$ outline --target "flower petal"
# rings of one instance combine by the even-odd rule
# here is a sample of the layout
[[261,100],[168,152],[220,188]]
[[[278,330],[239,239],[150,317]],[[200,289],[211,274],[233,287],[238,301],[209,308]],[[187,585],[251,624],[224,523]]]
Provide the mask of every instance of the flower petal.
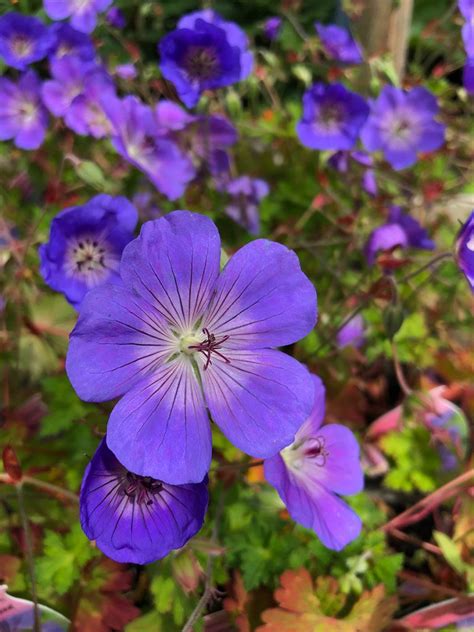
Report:
[[181,357],[160,367],[131,390],[118,402],[111,414],[108,425],[107,444],[124,466],[139,475],[149,476],[171,484],[182,484],[202,481],[209,468],[211,460],[211,437],[210,424],[201,391],[189,360]]
[[282,346],[295,342],[304,336],[314,327],[316,319],[316,292],[313,285],[301,270],[297,256],[283,245],[262,239],[254,241],[240,249],[228,262],[217,283],[213,301],[202,325],[217,337],[230,335],[225,347],[245,349]]
[[160,219],[144,224],[139,237],[126,247],[122,256],[121,273],[124,283],[153,304],[166,321],[183,332],[189,330],[202,315],[208,303],[219,273],[220,253],[220,238],[214,223],[206,217],[186,211],[176,211]]
[[314,530],[324,545],[328,548],[338,551],[342,549],[359,535],[362,525],[361,520],[353,510],[339,498],[318,484],[306,485],[289,473],[280,455],[276,455],[272,458],[266,460],[264,465],[265,477],[270,484],[275,487],[293,519],[304,527]]
[[291,443],[298,428],[310,413],[314,397],[314,386],[310,375],[306,368],[291,357],[281,352],[273,350],[263,350],[249,352],[226,349],[225,354],[230,363],[226,363],[218,357],[212,357],[212,363],[205,371],[201,371],[205,396],[212,418],[231,442],[240,449],[255,457],[269,457]]

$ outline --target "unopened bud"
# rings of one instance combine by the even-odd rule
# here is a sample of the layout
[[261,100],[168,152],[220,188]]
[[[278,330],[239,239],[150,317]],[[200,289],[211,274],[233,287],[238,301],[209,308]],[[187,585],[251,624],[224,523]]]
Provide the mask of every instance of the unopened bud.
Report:
[[389,304],[386,308],[383,313],[383,321],[386,333],[389,339],[392,340],[395,335],[400,329],[404,321],[405,315],[404,309],[401,305],[397,304]]
[[175,557],[172,562],[172,569],[174,577],[185,593],[189,593],[194,592],[197,588],[201,579],[204,575],[203,569],[194,554],[191,551],[187,550]]

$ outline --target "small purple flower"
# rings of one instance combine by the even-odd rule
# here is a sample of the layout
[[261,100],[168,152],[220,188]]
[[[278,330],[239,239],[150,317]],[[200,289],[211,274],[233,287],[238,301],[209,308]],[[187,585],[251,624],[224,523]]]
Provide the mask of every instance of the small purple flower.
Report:
[[331,167],[341,173],[348,173],[350,159],[365,167],[362,179],[362,187],[370,196],[376,196],[378,188],[374,170],[372,169],[373,163],[373,158],[365,152],[357,150],[351,151],[338,151],[329,158],[328,163]]
[[90,289],[104,283],[120,283],[119,271],[120,259],[123,249],[133,238],[133,233],[138,220],[137,210],[125,197],[113,197],[104,194],[96,196],[84,205],[65,209],[52,220],[49,242],[39,247],[40,271],[46,283],[53,289],[64,294],[67,299],[74,307],[79,308],[84,297]]
[[327,85],[320,83],[316,83],[306,91],[303,100],[303,115],[297,126],[297,133],[302,144],[312,149],[327,150],[347,150],[352,148],[356,142],[360,131],[369,114],[369,107],[363,98],[356,94],[347,90],[342,84],[335,84]]
[[46,106],[53,115],[58,116],[65,116],[75,98],[84,92],[85,79],[89,72],[104,72],[95,63],[82,61],[80,58],[72,56],[67,56],[59,58],[53,58],[50,63],[50,70],[53,78],[42,85],[42,97]]
[[208,503],[207,480],[194,484],[182,485],[171,485],[153,478],[140,476],[129,471],[120,464],[103,439],[85,472],[80,493],[80,517],[82,528],[89,539],[95,540],[99,549],[114,561],[125,563],[148,564],[166,556],[174,549],[179,549],[202,528]]
[[106,14],[106,20],[109,25],[120,30],[126,26],[126,22],[125,17],[123,13],[120,9],[116,7],[112,7]]
[[61,20],[69,18],[72,26],[77,30],[86,33],[91,33],[95,28],[97,21],[97,14],[106,10],[111,4],[113,0],[44,0],[44,9],[49,18],[53,20]]
[[121,78],[125,80],[131,80],[135,79],[137,75],[137,71],[133,63],[127,63],[125,64],[120,64],[115,67],[114,74]]
[[83,81],[83,86],[82,93],[74,98],[65,115],[64,120],[67,126],[78,134],[83,135],[90,135],[96,138],[102,138],[111,134],[114,129],[102,105],[105,100],[109,100],[116,98],[115,87],[110,77],[100,68],[95,68],[85,74]]
[[55,43],[51,51],[51,56],[59,58],[71,55],[80,59],[86,62],[90,62],[94,60],[96,55],[96,51],[93,43],[90,37],[86,34],[75,29],[67,23],[56,23],[50,27],[55,37]]
[[124,249],[120,269],[122,285],[103,285],[89,292],[82,305],[78,322],[71,335],[67,363],[68,376],[78,395],[86,401],[103,401],[120,397],[108,421],[107,444],[124,466],[138,474],[177,484],[200,482],[208,470],[211,459],[211,434],[209,415],[231,442],[244,451],[258,457],[268,457],[290,443],[297,429],[310,412],[313,401],[313,384],[307,369],[290,356],[273,348],[293,343],[312,330],[316,317],[316,294],[313,286],[302,272],[296,255],[282,245],[265,240],[257,240],[241,248],[229,261],[220,274],[221,243],[217,229],[209,218],[186,211],[175,211],[164,217],[144,224],[140,236]]
[[50,28],[43,24],[39,19],[14,12],[10,12],[0,17],[0,56],[8,66],[21,70],[25,70],[29,64],[41,60],[46,57],[54,44],[54,35]]
[[235,24],[223,21],[214,11],[207,10],[194,13],[181,19],[177,29],[162,39],[159,45],[161,60],[160,67],[165,78],[173,82],[182,101],[189,107],[195,106],[204,90],[214,89],[232,84],[244,78],[250,73],[254,57],[247,50],[247,40],[245,35]]
[[430,239],[426,230],[413,218],[409,215],[403,212],[401,208],[397,206],[391,206],[387,222],[372,232],[365,247],[365,253],[367,260],[370,265],[374,265],[377,252],[383,250],[390,250],[398,246],[404,248],[409,247],[414,248],[431,250],[435,248],[435,243]]
[[267,39],[271,41],[275,40],[277,38],[281,28],[282,23],[282,19],[277,16],[272,16],[265,21],[263,25],[263,31]]
[[456,256],[458,265],[465,276],[470,286],[473,293],[474,293],[474,209],[462,227],[457,238],[456,245]]
[[369,118],[361,133],[362,142],[369,151],[382,151],[386,159],[394,169],[399,170],[416,164],[418,152],[427,152],[436,150],[444,144],[445,132],[445,126],[434,119],[438,112],[438,107],[436,99],[429,91],[422,87],[413,88],[409,93],[392,86],[385,86],[377,100],[373,101]]
[[192,163],[175,143],[159,136],[153,111],[134,96],[128,96],[123,99],[112,98],[103,100],[102,104],[113,126],[112,137],[112,143],[119,154],[143,172],[159,190],[170,199],[176,199],[184,193],[186,186],[195,176],[195,171]]
[[341,348],[348,346],[360,347],[364,341],[364,335],[365,329],[363,317],[359,314],[351,319],[344,327],[337,332],[337,345]]
[[41,100],[41,83],[34,70],[30,70],[20,76],[16,83],[4,77],[0,77],[0,140],[6,140],[13,139],[15,145],[19,148],[29,150],[37,149],[43,142],[48,124],[48,114]]
[[268,195],[269,191],[269,185],[263,180],[246,176],[242,176],[227,182],[219,189],[226,191],[231,197],[231,202],[225,206],[225,213],[249,232],[256,235],[260,232],[259,204],[262,199]]
[[315,400],[312,412],[298,431],[292,444],[264,462],[265,479],[276,488],[290,515],[295,521],[307,528],[314,530],[324,545],[332,550],[341,550],[359,535],[362,526],[359,517],[339,498],[338,494],[349,495],[359,493],[363,488],[363,474],[359,459],[359,446],[352,432],[346,427],[336,424],[322,425],[325,409],[325,389],[320,379],[312,375],[315,391]]
[[363,57],[361,49],[348,30],[342,27],[335,25],[323,25],[319,23],[315,23],[315,28],[323,46],[325,53],[332,59],[348,64],[359,64],[363,61]]

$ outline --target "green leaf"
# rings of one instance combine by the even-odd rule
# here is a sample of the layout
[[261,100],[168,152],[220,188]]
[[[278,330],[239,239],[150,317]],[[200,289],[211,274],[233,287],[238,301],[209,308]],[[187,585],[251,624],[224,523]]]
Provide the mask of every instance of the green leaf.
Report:
[[455,542],[445,534],[438,531],[433,531],[433,537],[441,549],[446,560],[458,573],[463,574],[468,570],[469,566],[461,557],[461,553]]

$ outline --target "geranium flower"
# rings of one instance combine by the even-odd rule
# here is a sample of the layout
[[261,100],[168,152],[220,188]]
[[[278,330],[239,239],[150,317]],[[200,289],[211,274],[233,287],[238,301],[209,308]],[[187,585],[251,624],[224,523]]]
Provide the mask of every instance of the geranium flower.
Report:
[[373,168],[373,158],[365,152],[357,150],[350,151],[338,151],[329,158],[328,163],[329,165],[341,173],[348,173],[350,159],[365,167],[361,181],[363,189],[371,196],[375,196],[378,190],[376,178]]
[[104,101],[116,98],[115,87],[110,77],[103,71],[99,69],[88,72],[84,77],[83,82],[82,93],[75,97],[71,103],[65,115],[64,119],[67,126],[78,134],[83,135],[90,135],[96,138],[102,138],[111,135],[113,130],[113,126],[102,105]]
[[84,205],[65,209],[52,220],[49,242],[40,247],[40,271],[45,281],[51,288],[64,294],[71,304],[78,308],[86,294],[91,288],[106,282],[121,282],[118,270],[122,251],[126,244],[132,239],[138,216],[135,207],[124,197],[112,197],[108,195],[97,195]]
[[426,230],[413,218],[409,215],[403,212],[399,206],[392,206],[386,223],[372,231],[365,247],[365,253],[367,260],[370,265],[374,265],[377,252],[383,250],[390,250],[396,247],[406,248],[407,247],[431,250],[435,248],[435,243],[430,239]]
[[96,55],[96,51],[93,43],[90,37],[86,34],[76,30],[67,23],[56,23],[50,27],[55,38],[55,42],[49,54],[53,57],[59,58],[71,55],[80,59],[85,62],[89,62],[93,61]]
[[164,557],[174,549],[180,548],[201,529],[208,504],[207,480],[199,483],[179,486],[167,484],[152,478],[139,476],[129,471],[120,464],[103,439],[84,474],[80,495],[80,518],[82,527],[88,538],[95,541],[99,549],[115,561],[126,563],[148,564]]
[[395,170],[403,169],[416,163],[418,153],[433,151],[442,146],[445,136],[445,126],[434,119],[438,112],[438,107],[436,99],[429,91],[422,87],[413,88],[409,93],[392,86],[385,86],[377,100],[372,102],[370,115],[361,133],[362,142],[369,151],[382,151],[386,159]]
[[290,344],[308,333],[314,325],[316,317],[316,294],[313,286],[302,272],[296,255],[282,245],[260,239],[241,248],[219,274],[221,250],[218,231],[210,219],[187,211],[176,211],[166,216],[144,224],[139,238],[130,243],[123,252],[120,270],[123,285],[106,285],[89,292],[82,306],[78,322],[71,335],[66,370],[78,396],[87,401],[101,401],[121,397],[110,416],[107,434],[107,444],[124,466],[139,474],[175,484],[201,482],[209,467],[211,458],[211,436],[208,412],[230,441],[253,456],[268,457],[290,443],[297,429],[309,413],[313,400],[313,385],[307,369],[291,357],[271,348]]
[[458,235],[456,243],[456,256],[458,265],[465,276],[471,288],[472,292],[474,292],[474,212],[473,210],[467,220],[462,227]]
[[106,19],[107,23],[113,27],[121,30],[126,26],[126,22],[125,17],[123,13],[120,9],[116,7],[112,7],[106,14]]
[[329,58],[348,64],[360,64],[363,60],[363,56],[360,47],[347,29],[336,25],[323,25],[320,23],[315,23],[315,28],[317,33],[320,38],[325,52]]
[[348,90],[341,84],[326,85],[321,83],[316,83],[305,92],[303,99],[303,115],[297,126],[298,137],[303,145],[312,149],[324,150],[328,149],[339,150],[347,150],[352,148],[356,142],[360,131],[366,120],[369,113],[369,108],[364,99],[358,95]]
[[365,327],[363,317],[359,314],[358,314],[347,322],[346,325],[339,330],[336,337],[337,341],[337,345],[341,348],[351,345],[355,347],[359,347],[363,344]]
[[320,378],[312,376],[315,389],[315,402],[310,415],[298,431],[292,444],[273,457],[265,460],[264,466],[265,478],[277,490],[291,517],[297,522],[307,528],[314,530],[324,545],[331,549],[340,550],[359,535],[361,528],[361,521],[354,511],[341,500],[337,494],[351,495],[360,492],[363,488],[363,474],[359,459],[359,446],[352,432],[346,427],[336,424],[322,425],[325,409],[325,390]]
[[14,143],[18,148],[30,150],[39,148],[44,139],[48,124],[48,114],[41,100],[41,83],[34,70],[30,70],[25,73],[15,82],[4,77],[0,77],[0,140],[6,140],[13,139]]
[[263,25],[263,31],[266,38],[271,41],[276,39],[281,29],[282,23],[282,19],[277,16],[272,16],[265,21]]
[[97,14],[104,11],[111,5],[113,0],[44,0],[44,9],[49,18],[53,20],[61,20],[69,18],[72,26],[79,31],[89,33],[93,31],[97,22]]
[[25,70],[29,64],[40,60],[47,56],[54,43],[54,36],[51,30],[38,19],[33,17],[20,14],[16,12],[10,12],[0,17],[0,54],[6,65],[10,66],[19,70]]
[[231,197],[230,202],[225,207],[224,212],[236,222],[241,225],[249,232],[256,235],[260,232],[260,228],[259,205],[261,200],[269,194],[269,186],[264,180],[247,176],[242,176],[225,182],[219,189],[228,193]]

